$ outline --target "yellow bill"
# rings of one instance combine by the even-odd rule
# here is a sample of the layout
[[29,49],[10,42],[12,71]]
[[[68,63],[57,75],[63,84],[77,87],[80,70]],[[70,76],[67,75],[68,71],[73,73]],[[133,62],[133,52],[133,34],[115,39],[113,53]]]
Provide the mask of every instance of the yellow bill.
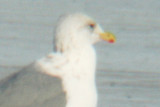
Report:
[[110,43],[114,43],[116,40],[115,36],[113,36],[115,35],[109,32],[103,32],[105,33],[101,33],[99,34],[101,39],[102,39],[109,42]]

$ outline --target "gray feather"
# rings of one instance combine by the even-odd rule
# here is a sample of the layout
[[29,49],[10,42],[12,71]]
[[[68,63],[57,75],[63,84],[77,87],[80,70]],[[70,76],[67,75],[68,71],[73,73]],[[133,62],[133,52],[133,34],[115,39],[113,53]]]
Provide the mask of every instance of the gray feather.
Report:
[[56,77],[52,77],[42,73],[38,71],[41,71],[34,65],[36,64],[33,64],[26,67],[17,73],[16,73],[4,80],[0,82],[0,107],[65,107],[66,102],[65,95],[62,88],[61,79]]

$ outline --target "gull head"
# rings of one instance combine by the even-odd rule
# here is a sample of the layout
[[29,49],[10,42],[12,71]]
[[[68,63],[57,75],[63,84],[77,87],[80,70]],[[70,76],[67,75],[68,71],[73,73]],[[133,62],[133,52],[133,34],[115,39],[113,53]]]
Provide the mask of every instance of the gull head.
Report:
[[64,52],[75,49],[82,48],[86,46],[90,46],[99,41],[103,40],[107,41],[111,43],[115,42],[115,38],[113,34],[108,32],[104,32],[103,30],[93,19],[86,15],[79,13],[75,13],[77,14],[71,14],[63,15],[59,18],[55,31],[54,41],[55,45],[55,50],[59,52]]

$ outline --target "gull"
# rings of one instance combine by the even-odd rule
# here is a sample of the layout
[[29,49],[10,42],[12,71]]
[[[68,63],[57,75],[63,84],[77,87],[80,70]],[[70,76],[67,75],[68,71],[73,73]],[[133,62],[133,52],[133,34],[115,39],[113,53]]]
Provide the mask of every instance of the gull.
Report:
[[50,53],[44,57],[36,61],[14,74],[5,79],[0,82],[0,107],[97,107],[97,93],[95,81],[96,65],[96,55],[95,50],[93,45],[98,42],[102,40],[108,41],[108,42],[112,43],[116,40],[113,34],[108,32],[104,32],[102,28],[90,17],[84,14],[80,13],[75,13],[73,14],[66,14],[61,16],[58,21],[57,25],[55,29],[54,40],[54,51]]

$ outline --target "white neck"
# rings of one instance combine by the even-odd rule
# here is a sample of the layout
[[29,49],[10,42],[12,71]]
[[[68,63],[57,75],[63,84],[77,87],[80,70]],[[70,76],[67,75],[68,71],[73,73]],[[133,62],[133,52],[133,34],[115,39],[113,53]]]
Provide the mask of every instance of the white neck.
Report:
[[[91,46],[87,46],[89,47],[80,48],[82,49],[73,50],[73,52],[70,52],[69,57],[69,65],[73,67],[71,69],[64,68],[68,70],[67,71],[63,77],[62,77],[64,89],[67,93],[67,106],[65,107],[96,107],[97,100],[97,96],[95,82],[95,65],[96,60],[94,48]],[[71,72],[68,72],[69,71]]]
[[96,61],[96,57],[94,48],[90,45],[87,45],[80,48],[79,49],[75,48],[64,53],[56,54],[51,54],[46,57],[41,59],[38,63],[46,74],[56,76],[61,78],[62,80],[62,82],[63,88],[66,93],[67,104],[66,107],[96,107],[97,101],[97,96],[95,80],[95,73]]

